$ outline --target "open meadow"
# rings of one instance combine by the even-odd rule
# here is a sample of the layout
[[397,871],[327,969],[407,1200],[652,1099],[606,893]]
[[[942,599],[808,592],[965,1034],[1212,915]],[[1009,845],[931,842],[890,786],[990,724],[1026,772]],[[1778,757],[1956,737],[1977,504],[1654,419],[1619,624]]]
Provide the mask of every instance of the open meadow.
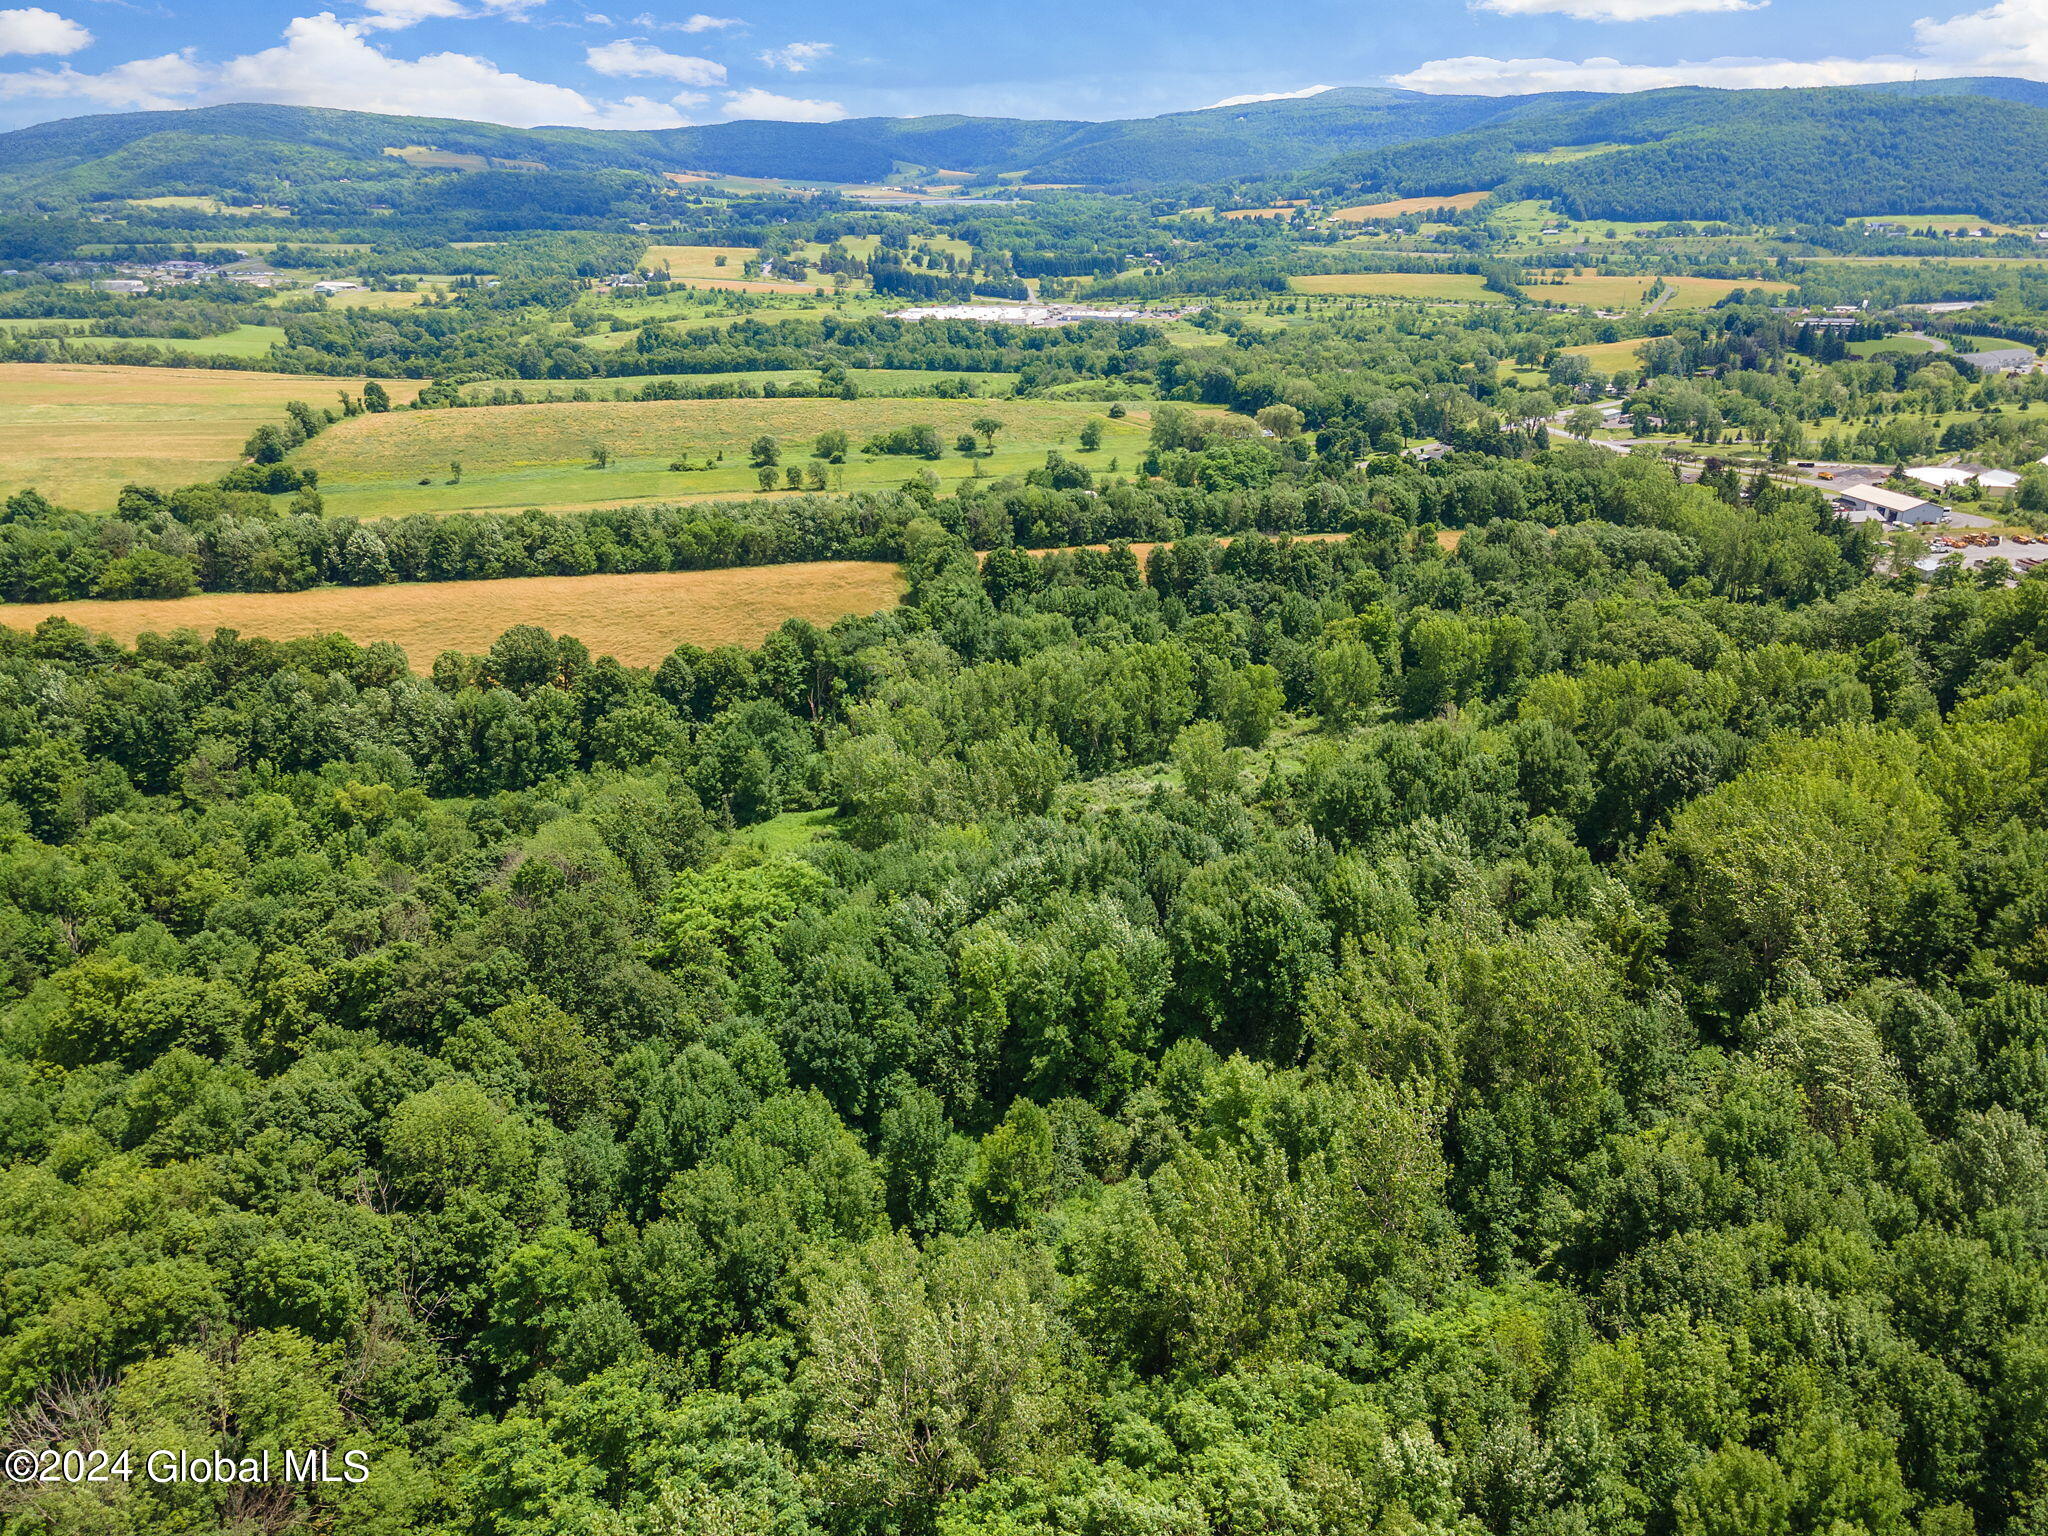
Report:
[[1883,355],[1921,355],[1934,350],[1933,343],[1918,337],[1907,335],[1894,335],[1875,340],[1847,343],[1849,354],[1862,359]]
[[1487,290],[1483,277],[1468,273],[1391,273],[1317,274],[1292,277],[1289,282],[1293,292],[1323,295],[1365,295],[1398,299],[1481,302],[1505,302],[1503,295]]
[[533,625],[581,639],[597,655],[609,654],[630,665],[654,666],[679,644],[754,646],[789,617],[822,624],[895,606],[903,586],[896,566],[886,562],[836,561],[673,573],[615,574],[317,589],[294,593],[201,594],[177,599],[0,605],[0,624],[29,631],[49,617],[60,617],[128,644],[143,633],[231,628],[245,635],[283,640],[337,632],[362,645],[386,640],[403,647],[414,670],[424,672],[442,651],[483,652],[509,627]]
[[[485,399],[499,389],[522,392],[528,403],[572,400],[578,390],[596,399],[634,393],[659,380],[686,382],[696,388],[718,383],[789,386],[815,384],[821,376],[818,369],[782,370],[763,369],[688,375],[626,375],[590,380],[534,380],[511,377],[478,381],[460,387],[465,399]],[[990,372],[941,372],[913,369],[844,369],[844,376],[864,395],[910,395],[929,392],[939,383],[965,379],[979,396],[1005,394],[1015,385],[1015,375]]]
[[[818,464],[834,489],[892,488],[927,468],[944,480],[1019,473],[1042,464],[1048,449],[1063,448],[1083,463],[1102,469],[1114,458],[1128,471],[1147,448],[1150,415],[1141,409],[1111,420],[1101,405],[1056,402],[874,398],[561,403],[392,413],[341,421],[293,457],[317,470],[329,511],[364,517],[471,510],[571,509],[639,500],[676,501],[759,493],[749,446],[764,435],[778,442],[779,472]],[[932,425],[945,450],[938,460],[895,454],[869,456],[859,451],[874,433]],[[991,456],[963,457],[955,440],[985,416],[1004,423]],[[830,467],[811,453],[817,437],[828,430],[844,431],[851,441],[845,464]],[[1091,417],[1103,427],[1103,445],[1094,453],[1079,453],[1076,438]],[[712,468],[673,471],[672,462],[705,463]],[[595,450],[602,447],[609,463],[597,468]]]
[[[1654,275],[1583,275],[1554,273],[1543,279],[1532,277],[1523,284],[1523,291],[1536,302],[1554,305],[1582,306],[1615,311],[1647,309],[1658,278]],[[1658,307],[1660,311],[1687,312],[1708,309],[1737,289],[1778,294],[1791,291],[1788,283],[1726,280],[1679,276],[1662,278],[1668,296]]]
[[[59,503],[87,509],[109,508],[122,485],[132,482],[171,487],[217,476],[239,463],[241,446],[255,426],[282,422],[285,403],[296,398],[326,407],[340,390],[360,391],[363,380],[202,369],[104,366],[68,363],[0,363],[0,495],[31,485]],[[418,390],[417,382],[384,381],[395,401],[408,401]]]
[[192,338],[120,337],[81,336],[73,339],[73,345],[83,347],[143,346],[200,357],[260,358],[269,353],[273,345],[285,343],[287,337],[283,327],[244,324],[216,336]]
[[418,289],[411,291],[355,289],[329,295],[327,300],[329,309],[401,309],[414,307],[435,296],[432,292]]
[[668,272],[673,281],[696,287],[707,287],[744,292],[810,294],[817,284],[745,276],[746,263],[758,253],[750,247],[670,245],[651,246],[639,260],[643,270]]

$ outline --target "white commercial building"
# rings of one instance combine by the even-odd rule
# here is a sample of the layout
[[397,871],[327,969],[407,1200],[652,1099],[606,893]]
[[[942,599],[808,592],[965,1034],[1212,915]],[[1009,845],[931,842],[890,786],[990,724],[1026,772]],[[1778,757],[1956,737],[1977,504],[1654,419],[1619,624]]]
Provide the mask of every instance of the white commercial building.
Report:
[[2020,483],[2020,477],[2013,472],[1970,465],[1928,466],[1908,469],[1908,477],[1929,486],[1945,489],[1975,483],[1985,488],[2008,490],[2016,488]]
[[1888,524],[1911,526],[1938,523],[1947,517],[1946,509],[1918,497],[1873,486],[1845,490],[1836,497],[1837,510],[1858,521],[1857,514],[1874,514]]

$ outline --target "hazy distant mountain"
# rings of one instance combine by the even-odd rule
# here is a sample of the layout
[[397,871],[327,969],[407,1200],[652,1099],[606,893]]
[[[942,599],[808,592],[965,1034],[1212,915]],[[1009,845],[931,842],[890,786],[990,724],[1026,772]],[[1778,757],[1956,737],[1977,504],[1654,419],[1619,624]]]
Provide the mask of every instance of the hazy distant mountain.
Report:
[[808,180],[871,181],[906,164],[974,173],[1024,172],[1033,180],[1152,185],[1287,174],[1343,154],[1455,133],[1544,106],[1595,100],[1581,95],[1532,98],[1441,97],[1393,90],[1341,89],[1308,98],[1102,123],[947,116],[855,119],[825,124],[743,122],[659,131],[511,128],[483,123],[268,105],[237,105],[68,119],[0,135],[0,188],[31,195],[142,196],[177,190],[270,190],[277,177],[393,177],[407,168],[384,151],[414,146],[570,170],[707,171]]
[[[1998,218],[2048,218],[2048,85],[2009,79],[1964,79],[1843,89],[1729,92],[1689,88],[1618,96],[1566,93],[1520,97],[1436,96],[1390,89],[1346,88],[1301,98],[1103,123],[952,116],[855,119],[825,124],[744,122],[656,131],[513,128],[483,123],[268,105],[240,105],[66,119],[0,135],[0,195],[56,208],[95,199],[212,193],[303,196],[314,185],[344,185],[358,195],[464,170],[655,173],[694,170],[805,180],[872,181],[909,166],[1117,189],[1251,182],[1330,192],[1434,193],[1500,187],[1513,194],[1557,198],[1585,216],[1626,218],[1811,217],[1950,209]],[[1542,164],[1529,157],[1572,146],[1599,151]],[[418,147],[439,156],[402,158],[387,152]]]

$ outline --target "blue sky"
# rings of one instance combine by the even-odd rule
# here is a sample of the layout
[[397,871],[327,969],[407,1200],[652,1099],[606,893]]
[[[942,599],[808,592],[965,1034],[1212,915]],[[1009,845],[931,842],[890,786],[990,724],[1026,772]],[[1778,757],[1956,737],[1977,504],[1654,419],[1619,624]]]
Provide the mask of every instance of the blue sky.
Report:
[[89,113],[262,100],[536,124],[653,127],[748,118],[808,119],[949,112],[1045,117],[1130,117],[1206,106],[1229,99],[1366,83],[1498,95],[1549,89],[1631,90],[1676,84],[1779,86],[1992,73],[2048,79],[2048,0],[1853,0],[1301,0],[1260,8],[1234,0],[1033,0],[1006,6],[943,0],[698,0],[713,10],[641,0],[350,0],[132,0],[47,0],[12,8],[0,0],[0,127]]

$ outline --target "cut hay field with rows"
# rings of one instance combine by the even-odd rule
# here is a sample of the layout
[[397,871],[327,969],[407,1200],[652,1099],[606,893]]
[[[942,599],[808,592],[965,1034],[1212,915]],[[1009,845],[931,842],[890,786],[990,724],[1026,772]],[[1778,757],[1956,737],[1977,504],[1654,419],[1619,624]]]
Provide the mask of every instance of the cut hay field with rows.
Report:
[[1290,285],[1296,293],[1354,295],[1420,300],[1451,300],[1505,302],[1502,295],[1486,290],[1483,278],[1471,273],[1425,273],[1314,274],[1290,278]]
[[1682,276],[1666,279],[1667,286],[1677,289],[1675,296],[1664,308],[1673,312],[1703,310],[1717,304],[1735,290],[1742,289],[1752,294],[1761,293],[1780,295],[1791,292],[1791,284],[1764,281],[1715,279]]
[[1469,210],[1476,207],[1492,194],[1486,191],[1469,191],[1456,194],[1415,197],[1338,209],[1330,216],[1338,221],[1357,222],[1395,218],[1428,213],[1441,209]]
[[821,562],[694,572],[533,578],[322,589],[298,593],[202,594],[179,599],[0,605],[0,623],[26,631],[55,616],[131,644],[138,635],[187,628],[207,634],[225,626],[246,635],[283,640],[337,632],[362,645],[386,640],[402,647],[415,671],[425,672],[442,651],[482,652],[508,628],[530,624],[579,638],[597,655],[609,654],[630,665],[654,666],[679,644],[754,646],[790,616],[822,624],[895,606],[903,586],[896,566],[883,562]]
[[[1650,301],[1650,292],[1658,280],[1654,275],[1572,275],[1550,282],[1529,281],[1522,288],[1530,299],[1543,304],[1581,306],[1620,311],[1643,309]],[[1681,276],[1664,278],[1665,287],[1675,291],[1660,308],[1668,313],[1708,309],[1736,289],[1777,294],[1790,291],[1788,284],[1759,281],[1738,281]]]
[[1594,343],[1571,346],[1561,349],[1567,353],[1585,357],[1594,369],[1610,374],[1625,369],[1640,371],[1640,350],[1644,343],[1640,338],[1607,343]]
[[[1124,419],[1109,419],[1101,405],[1056,402],[876,398],[857,400],[722,400],[566,403],[390,413],[341,421],[293,457],[317,470],[329,511],[365,517],[486,509],[570,509],[638,500],[674,500],[759,494],[748,448],[761,435],[777,439],[783,466],[822,463],[811,455],[817,435],[832,428],[847,432],[852,448],[845,464],[826,468],[834,489],[896,486],[927,468],[943,479],[1018,473],[1042,464],[1048,450],[1061,447],[1089,466],[1104,469],[1113,458],[1130,471],[1147,448],[1150,413],[1136,408]],[[945,449],[941,459],[864,455],[858,450],[874,433],[921,424],[934,426]],[[957,453],[954,440],[984,416],[1003,422],[993,457],[970,460]],[[1104,427],[1103,446],[1093,454],[1078,453],[1077,433],[1091,417]],[[668,464],[683,458],[699,463],[722,452],[725,460],[709,470],[671,471]],[[600,444],[610,452],[610,467],[594,468],[592,450]],[[460,483],[451,483],[454,462],[462,464]]]
[[658,272],[665,269],[675,282],[738,291],[811,294],[814,284],[747,277],[745,265],[758,254],[755,248],[728,246],[652,245],[639,260],[643,269]]
[[[298,398],[323,407],[332,404],[339,389],[359,392],[363,380],[200,369],[129,367],[65,363],[0,363],[0,496],[31,485],[61,504],[92,510],[111,507],[121,486],[130,482],[170,487],[216,477],[239,462],[241,445],[257,425],[282,423],[285,402]],[[417,382],[384,381],[395,401],[408,401],[418,390]]]
[[1652,275],[1532,275],[1521,281],[1522,291],[1534,302],[1551,305],[1580,305],[1609,310],[1634,310],[1643,307],[1656,280]]

